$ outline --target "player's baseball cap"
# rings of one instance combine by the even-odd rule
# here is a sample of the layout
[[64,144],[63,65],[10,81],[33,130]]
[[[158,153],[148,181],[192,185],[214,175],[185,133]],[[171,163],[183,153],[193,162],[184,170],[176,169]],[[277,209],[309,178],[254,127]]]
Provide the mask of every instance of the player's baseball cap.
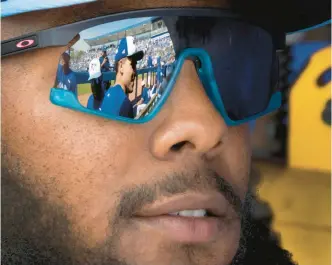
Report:
[[117,52],[115,56],[115,61],[118,61],[126,57],[128,57],[132,58],[136,61],[138,61],[142,59],[144,55],[144,52],[142,51],[137,51],[136,46],[134,43],[134,37],[130,36],[128,36],[126,37],[121,39],[119,44]]
[[90,81],[92,79],[98,78],[102,75],[101,71],[101,67],[100,62],[98,58],[96,58],[92,60],[89,65],[89,77],[88,81]]

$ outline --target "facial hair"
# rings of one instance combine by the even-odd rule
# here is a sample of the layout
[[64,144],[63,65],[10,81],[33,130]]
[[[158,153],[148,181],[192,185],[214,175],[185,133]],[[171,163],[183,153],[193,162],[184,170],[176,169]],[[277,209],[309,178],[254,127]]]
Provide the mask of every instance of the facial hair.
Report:
[[[110,217],[108,238],[104,243],[92,249],[80,244],[81,240],[74,237],[64,208],[48,203],[44,198],[36,198],[32,192],[19,181],[19,169],[9,170],[3,163],[2,173],[2,264],[28,264],[53,265],[64,264],[115,265],[129,265],[120,254],[119,244],[121,236],[126,227],[127,222],[130,216],[148,203],[152,203],[161,196],[170,196],[190,190],[202,191],[211,189],[220,191],[240,215],[243,224],[241,237],[245,237],[246,222],[249,204],[246,202],[242,203],[238,196],[234,192],[231,185],[215,173],[201,174],[197,171],[193,174],[188,173],[168,175],[153,183],[148,183],[126,188],[120,193],[119,202],[116,208],[116,214]],[[241,244],[233,262],[241,259],[246,249],[245,238],[241,238]],[[187,246],[188,261],[198,251],[197,246]],[[79,255],[72,254],[79,253]]]

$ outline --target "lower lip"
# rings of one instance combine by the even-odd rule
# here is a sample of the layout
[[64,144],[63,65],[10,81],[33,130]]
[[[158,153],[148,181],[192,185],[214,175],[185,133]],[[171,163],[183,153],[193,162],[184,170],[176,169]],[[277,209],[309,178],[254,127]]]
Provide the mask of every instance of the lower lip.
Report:
[[161,215],[163,216],[151,217],[139,217],[134,219],[143,225],[158,231],[159,233],[163,233],[172,240],[184,243],[205,243],[215,241],[219,237],[221,232],[225,230],[227,223],[224,218],[210,217],[185,217],[179,216]]

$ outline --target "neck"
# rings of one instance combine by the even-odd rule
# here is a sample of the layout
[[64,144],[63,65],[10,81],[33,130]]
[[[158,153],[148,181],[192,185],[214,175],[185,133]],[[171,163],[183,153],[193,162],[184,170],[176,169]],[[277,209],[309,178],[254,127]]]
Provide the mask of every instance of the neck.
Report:
[[69,65],[63,65],[63,71],[66,76],[70,71]]
[[119,73],[118,75],[117,73],[115,82],[114,86],[116,85],[120,85],[125,94],[128,95],[126,87],[128,87],[128,81],[123,80],[122,76]]
[[116,80],[115,84],[114,85],[114,86],[119,85],[120,85],[120,86],[124,92],[126,94],[127,94],[126,91],[126,87],[124,82],[120,80]]

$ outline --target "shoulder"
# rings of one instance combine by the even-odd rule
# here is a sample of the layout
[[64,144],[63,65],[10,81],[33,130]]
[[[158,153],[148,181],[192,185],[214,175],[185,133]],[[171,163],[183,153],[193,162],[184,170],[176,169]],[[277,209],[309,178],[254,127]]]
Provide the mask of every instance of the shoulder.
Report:
[[69,79],[76,80],[76,75],[74,71],[70,70],[69,76],[71,78]]
[[105,94],[105,98],[108,98],[112,96],[113,97],[117,97],[122,94],[124,94],[121,92],[123,92],[120,86],[119,85],[115,85],[115,86],[109,88]]

